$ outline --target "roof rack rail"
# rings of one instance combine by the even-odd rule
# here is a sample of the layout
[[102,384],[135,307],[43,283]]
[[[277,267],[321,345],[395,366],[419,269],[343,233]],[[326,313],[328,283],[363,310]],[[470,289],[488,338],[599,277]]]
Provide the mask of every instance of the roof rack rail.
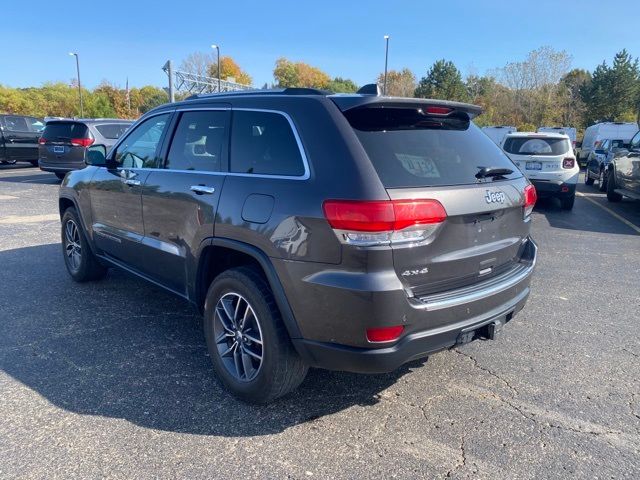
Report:
[[330,94],[333,92],[313,88],[295,87],[289,87],[287,88],[263,89],[241,90],[216,93],[209,93],[195,94],[188,97],[184,100],[193,100],[206,98],[210,98],[234,96],[268,95],[318,95],[325,96]]

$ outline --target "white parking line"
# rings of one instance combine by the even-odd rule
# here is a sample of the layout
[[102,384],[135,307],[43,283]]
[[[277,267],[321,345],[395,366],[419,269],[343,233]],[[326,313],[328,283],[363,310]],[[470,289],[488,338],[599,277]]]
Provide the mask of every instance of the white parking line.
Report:
[[20,216],[12,215],[0,218],[0,225],[12,225],[16,224],[37,223],[51,221],[59,221],[60,218],[58,214],[43,214],[39,215]]
[[583,198],[588,201],[604,210],[617,219],[635,231],[636,233],[640,234],[640,227],[639,227],[607,207],[594,200],[587,195],[580,192],[576,192],[576,195]]

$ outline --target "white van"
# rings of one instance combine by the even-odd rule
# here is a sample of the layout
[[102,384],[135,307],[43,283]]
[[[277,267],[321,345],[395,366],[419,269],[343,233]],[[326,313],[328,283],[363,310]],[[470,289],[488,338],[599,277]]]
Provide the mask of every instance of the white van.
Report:
[[495,143],[500,146],[504,138],[507,134],[517,132],[517,128],[512,126],[485,126],[487,127],[482,127],[482,131]]
[[554,133],[563,134],[567,135],[570,139],[572,143],[572,147],[575,149],[577,136],[577,132],[576,128],[564,126],[565,127],[539,127],[537,130],[538,133]]
[[580,170],[575,158],[569,137],[563,134],[551,133],[521,132],[507,135],[502,143],[503,150],[512,161],[525,175],[535,187],[539,198],[548,197],[554,197],[560,200],[562,209],[571,210],[574,204],[576,187]]
[[633,122],[603,122],[590,126],[585,130],[581,148],[578,154],[578,161],[581,165],[586,165],[589,155],[596,147],[596,143],[606,139],[613,139],[622,140],[627,144],[639,129],[637,124]]

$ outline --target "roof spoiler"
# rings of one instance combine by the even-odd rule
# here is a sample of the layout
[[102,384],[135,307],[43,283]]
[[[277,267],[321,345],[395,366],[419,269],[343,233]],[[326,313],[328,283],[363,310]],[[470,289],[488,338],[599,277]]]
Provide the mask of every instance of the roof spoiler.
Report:
[[417,98],[393,97],[386,97],[374,95],[362,94],[351,96],[328,96],[338,107],[343,112],[357,108],[413,108],[440,107],[454,111],[466,113],[471,120],[483,112],[482,107],[475,105],[465,103],[441,100]]
[[379,96],[383,95],[378,84],[374,83],[370,84],[367,84],[363,86],[356,92],[357,94],[366,95],[372,95]]

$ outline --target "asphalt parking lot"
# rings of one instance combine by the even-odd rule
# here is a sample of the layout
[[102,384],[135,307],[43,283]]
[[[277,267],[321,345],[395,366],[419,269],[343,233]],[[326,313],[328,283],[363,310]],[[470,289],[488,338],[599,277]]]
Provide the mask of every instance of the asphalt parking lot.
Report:
[[0,174],[0,478],[64,478],[328,478],[640,478],[640,201],[611,204],[594,188],[581,185],[573,212],[563,212],[555,202],[541,201],[534,212],[533,234],[541,249],[529,304],[496,341],[480,341],[440,354],[387,375],[365,376],[314,370],[296,393],[264,408],[241,404],[224,392],[213,377],[197,315],[181,300],[140,280],[112,270],[105,281],[80,285],[73,283],[65,271],[59,242],[58,179],[34,168],[2,166]]

